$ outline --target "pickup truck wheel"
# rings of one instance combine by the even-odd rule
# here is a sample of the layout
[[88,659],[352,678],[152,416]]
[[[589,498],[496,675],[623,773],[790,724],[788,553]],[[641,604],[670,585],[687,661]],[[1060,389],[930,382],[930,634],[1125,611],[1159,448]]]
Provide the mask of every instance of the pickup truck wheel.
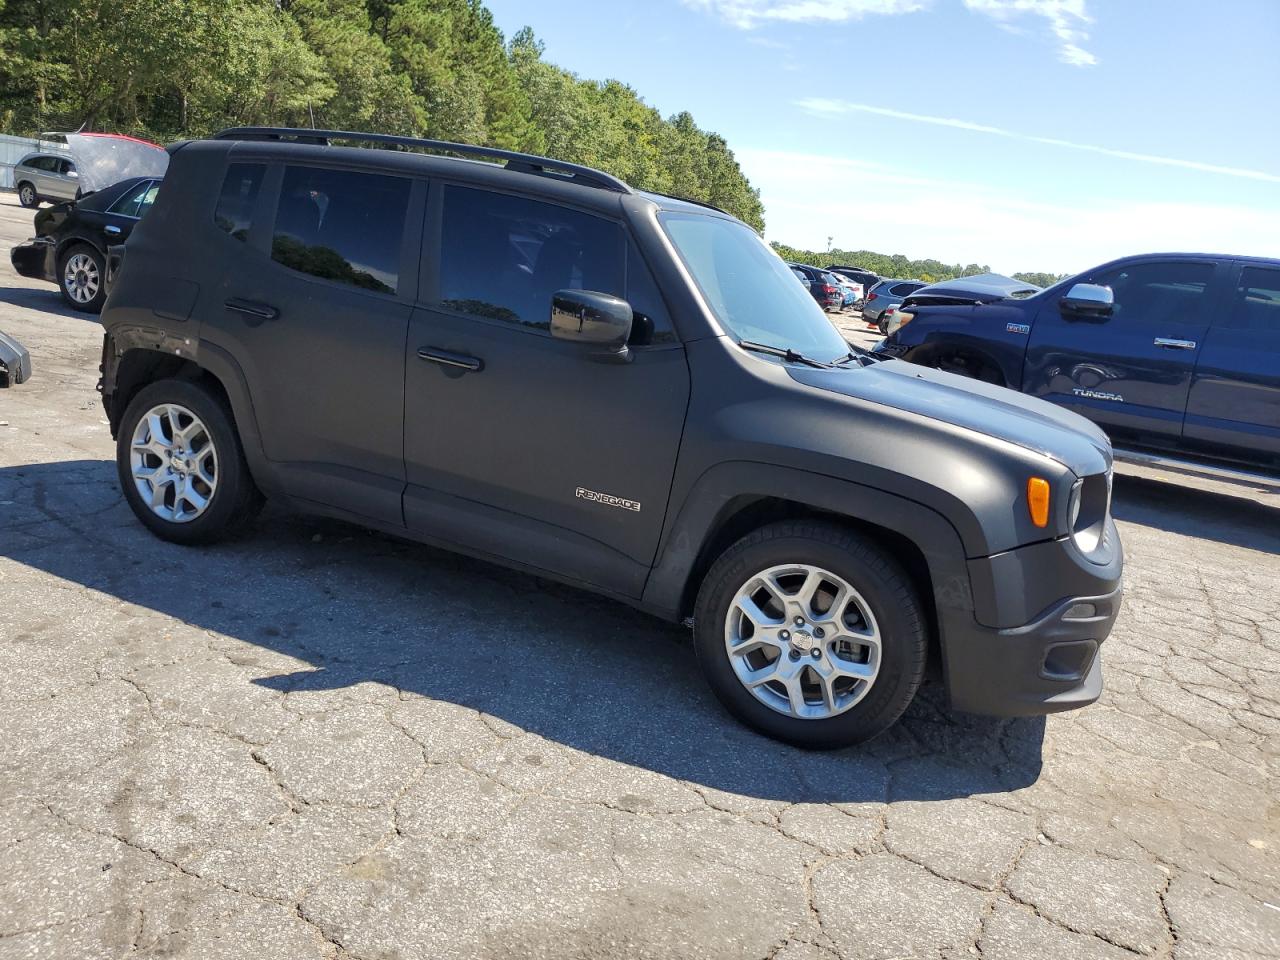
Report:
[[58,272],[59,286],[64,299],[75,309],[95,313],[100,312],[106,299],[105,276],[105,261],[101,253],[93,247],[82,243],[67,248],[58,258]]
[[32,184],[28,182],[23,182],[18,187],[18,196],[21,206],[28,208],[37,207],[39,202],[38,196]]
[[807,748],[836,748],[864,742],[892,726],[911,702],[923,676],[927,646],[922,605],[909,577],[891,557],[862,536],[838,525],[819,521],[787,521],[764,526],[731,546],[713,565],[700,588],[695,614],[695,646],[700,666],[717,697],[734,716],[763,734]]
[[239,439],[230,414],[222,400],[201,384],[180,380],[162,380],[144,387],[132,400],[121,419],[117,436],[117,468],[124,496],[140,521],[159,538],[182,544],[210,543],[234,531],[255,514],[260,498],[248,471]]

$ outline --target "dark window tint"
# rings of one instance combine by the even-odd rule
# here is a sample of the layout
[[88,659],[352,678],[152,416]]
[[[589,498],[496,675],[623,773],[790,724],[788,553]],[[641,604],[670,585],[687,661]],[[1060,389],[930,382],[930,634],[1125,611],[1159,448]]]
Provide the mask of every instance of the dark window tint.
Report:
[[548,203],[474,189],[445,187],[441,247],[440,300],[447,307],[482,317],[544,329],[548,328],[551,299],[561,289],[586,289],[624,297],[624,240],[620,226],[607,220]]
[[50,172],[54,169],[56,162],[56,158],[41,156],[28,159],[25,165],[31,168],[43,171]]
[[1227,319],[1227,326],[1242,329],[1280,331],[1280,269],[1270,269],[1247,266],[1242,272],[1230,313]]
[[1112,288],[1115,302],[1113,318],[1117,320],[1139,320],[1148,322],[1193,324],[1203,322],[1205,294],[1212,277],[1214,265],[1210,263],[1178,262],[1153,262],[1126,265],[1100,274],[1093,282]]
[[225,177],[215,212],[215,223],[221,229],[239,240],[247,240],[253,211],[258,195],[265,169],[262,164],[230,164]]
[[285,169],[272,242],[272,258],[283,265],[314,276],[378,292],[395,293],[406,213],[411,182],[404,178],[355,172],[291,166]]
[[925,284],[917,283],[900,283],[892,286],[889,291],[892,295],[897,296],[904,297],[921,288]]
[[808,285],[808,277],[803,271],[796,268],[791,268],[793,274],[802,282]]
[[61,160],[59,163],[59,173],[68,174],[75,172],[75,166],[70,160]]
[[629,241],[627,245],[627,300],[635,311],[631,341],[633,345],[668,342],[675,340],[674,330],[662,296],[652,275],[634,243]]
[[158,184],[154,181],[143,181],[129,190],[119,198],[109,207],[108,212],[124,216],[139,218],[149,209],[158,191]]

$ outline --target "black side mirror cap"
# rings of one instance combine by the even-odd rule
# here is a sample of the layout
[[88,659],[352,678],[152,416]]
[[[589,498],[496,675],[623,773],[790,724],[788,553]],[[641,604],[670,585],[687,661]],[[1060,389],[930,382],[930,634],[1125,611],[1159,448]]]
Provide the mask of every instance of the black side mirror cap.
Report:
[[601,348],[591,354],[592,358],[604,362],[626,363],[632,358],[628,345],[634,319],[633,310],[628,302],[613,295],[588,290],[562,290],[553,295],[550,316],[550,331],[553,338]]

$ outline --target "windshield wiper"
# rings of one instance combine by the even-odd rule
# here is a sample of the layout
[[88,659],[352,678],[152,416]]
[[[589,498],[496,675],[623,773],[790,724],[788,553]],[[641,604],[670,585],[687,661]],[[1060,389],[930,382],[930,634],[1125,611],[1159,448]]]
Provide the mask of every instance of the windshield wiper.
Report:
[[875,354],[849,342],[850,352],[843,357],[833,361],[833,366],[842,366],[854,360],[859,361],[862,366],[868,366],[880,360]]
[[791,362],[799,363],[822,369],[830,369],[833,365],[829,363],[810,358],[794,350],[742,339],[738,344],[744,349],[779,357]]

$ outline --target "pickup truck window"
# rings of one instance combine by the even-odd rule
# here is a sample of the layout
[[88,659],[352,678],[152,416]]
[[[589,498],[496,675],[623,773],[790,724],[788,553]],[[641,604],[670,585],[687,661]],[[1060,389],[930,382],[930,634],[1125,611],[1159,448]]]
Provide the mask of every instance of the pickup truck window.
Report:
[[1280,270],[1254,267],[1246,267],[1242,272],[1233,303],[1225,325],[1237,329],[1270,330],[1280,332]]
[[1111,287],[1115,300],[1114,319],[1122,321],[1127,318],[1157,323],[1199,324],[1205,322],[1205,296],[1215,268],[1214,263],[1167,261],[1129,264],[1097,275],[1090,282]]

